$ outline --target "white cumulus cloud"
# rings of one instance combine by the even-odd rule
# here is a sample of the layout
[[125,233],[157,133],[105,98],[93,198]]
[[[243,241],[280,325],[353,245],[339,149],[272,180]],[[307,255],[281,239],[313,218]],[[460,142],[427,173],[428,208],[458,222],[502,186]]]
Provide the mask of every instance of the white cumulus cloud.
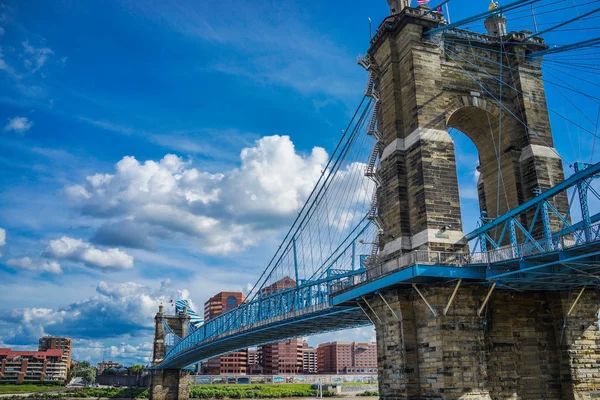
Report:
[[[190,301],[188,290],[175,288],[170,280],[162,281],[158,289],[132,282],[114,283],[102,281],[97,284],[94,295],[84,300],[54,309],[46,308],[17,308],[10,310],[0,309],[0,328],[8,325],[8,329],[0,329],[0,343],[13,344],[35,344],[43,334],[66,335],[75,339],[95,340],[104,340],[128,334],[136,337],[145,335],[147,342],[151,342],[154,317],[160,303],[170,304],[170,300],[185,299]],[[166,309],[168,313],[173,313],[173,309]],[[125,350],[129,353],[134,352],[130,348]]]
[[9,119],[8,123],[5,125],[4,130],[6,132],[10,132],[12,131],[17,133],[22,134],[29,130],[33,126],[33,122],[26,117],[15,116],[17,117]]
[[52,258],[61,260],[63,259],[78,262],[82,262],[88,266],[97,267],[104,269],[122,269],[133,268],[134,264],[134,257],[117,248],[110,248],[102,250],[84,241],[66,236],[64,236],[58,239],[50,241],[44,253],[45,256]]
[[37,271],[50,273],[55,274],[59,274],[63,272],[59,263],[55,261],[51,260],[45,260],[41,259],[35,260],[29,257],[22,257],[24,258],[12,259],[7,260],[6,264],[12,267],[24,270],[31,271]]
[[6,230],[2,228],[0,228],[0,246],[4,246],[6,243]]
[[[107,237],[110,231],[115,232],[118,221],[132,231],[132,224],[138,224],[141,232],[158,237],[182,235],[196,240],[201,250],[212,253],[223,253],[243,250],[256,242],[261,234],[287,225],[292,217],[296,215],[313,188],[327,162],[328,156],[324,149],[315,146],[309,155],[299,154],[288,136],[273,135],[256,140],[255,146],[243,149],[240,156],[240,167],[223,173],[208,173],[194,168],[190,162],[170,153],[158,161],[150,160],[142,162],[131,156],[125,157],[116,164],[114,174],[99,173],[87,177],[85,181],[65,188],[65,192],[72,203],[83,214],[105,219],[110,226],[102,230],[101,243],[114,243],[116,239]],[[142,245],[140,240],[126,240],[122,245]]]

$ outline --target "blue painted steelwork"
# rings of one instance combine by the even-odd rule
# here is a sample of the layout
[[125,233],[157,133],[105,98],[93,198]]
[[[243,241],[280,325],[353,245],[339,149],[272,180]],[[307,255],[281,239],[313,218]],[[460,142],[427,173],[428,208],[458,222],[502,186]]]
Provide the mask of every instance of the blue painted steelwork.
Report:
[[295,273],[295,281],[299,283],[298,264],[297,250],[296,243],[296,239],[294,238],[292,238],[293,246],[293,257]]
[[526,56],[528,58],[542,57],[546,55],[559,53],[567,51],[575,50],[589,47],[594,46],[600,44],[600,37],[599,37],[567,45],[559,46],[531,53]]
[[[584,228],[584,234],[587,241],[591,238],[591,234],[589,228],[591,225],[591,220],[589,211],[589,207],[587,199],[587,191],[588,185],[585,179],[577,183],[576,187],[578,192],[581,210],[582,216],[582,221]],[[576,172],[585,168],[584,164],[578,162],[573,165]]]
[[579,14],[578,12],[578,16],[574,18],[560,23],[536,33],[528,36],[524,39],[526,40],[530,39],[536,36],[539,36],[568,24],[582,19],[590,15],[600,12],[600,8],[596,8],[596,9],[590,11],[584,14]]
[[[170,329],[164,329],[168,336],[168,353],[163,362],[154,368],[180,368],[195,362],[239,349],[283,339],[370,324],[369,320],[357,305],[357,299],[394,287],[416,283],[427,284],[453,281],[457,279],[484,284],[495,282],[499,288],[531,290],[559,290],[585,286],[600,286],[600,241],[600,225],[592,225],[591,221],[600,220],[599,214],[584,216],[584,221],[570,225],[570,210],[563,217],[551,202],[553,197],[570,188],[581,189],[582,205],[587,205],[587,193],[598,194],[590,187],[590,182],[600,171],[600,164],[578,166],[576,173],[557,186],[539,194],[528,202],[495,219],[482,217],[482,225],[466,236],[470,240],[480,240],[481,252],[476,253],[415,250],[387,263],[365,268],[365,255],[359,255],[360,265],[355,270],[356,242],[370,224],[365,218],[336,249],[310,279],[299,281],[297,286],[274,293],[262,293],[257,298],[211,320],[194,330],[185,338],[177,338]],[[532,216],[528,228],[519,221],[522,215]],[[558,233],[551,233],[552,226],[560,226]],[[541,234],[535,230],[538,221],[542,226]],[[341,257],[347,253],[351,254],[351,261]],[[509,238],[507,245],[502,245],[505,235]],[[560,223],[552,225],[552,215]]]
[[583,179],[589,178],[600,173],[600,163],[596,163],[581,171],[575,173],[559,184],[553,187],[530,200],[522,204],[508,212],[498,217],[469,233],[464,237],[469,241],[475,239],[483,233],[487,232],[501,225],[508,220],[517,216],[536,206],[545,200],[547,200],[568,189],[574,186]]
[[484,281],[486,278],[485,267],[479,267],[467,268],[455,266],[449,266],[414,264],[376,279],[367,280],[364,284],[347,286],[348,290],[342,290],[332,295],[332,305],[346,305],[354,302],[364,296],[399,285],[409,285],[413,283],[421,283],[440,278],[445,279],[464,279]]
[[[365,273],[361,271],[350,271],[310,282],[288,289],[258,298],[206,322],[200,327],[178,342],[168,351],[164,361],[157,368],[180,368],[202,359],[233,351],[240,338],[244,338],[239,344],[239,349],[283,339],[281,330],[283,326],[293,325],[295,334],[289,337],[295,337],[330,330],[345,329],[370,323],[358,308],[331,307],[329,296],[331,285],[344,279]],[[221,354],[218,345],[226,343],[226,349]],[[342,319],[334,317],[338,314],[344,314],[348,318]],[[306,323],[316,319],[320,320],[318,324]],[[276,332],[274,337],[264,332]]]
[[518,8],[536,3],[541,0],[519,0],[489,11],[475,15],[471,17],[458,21],[454,23],[446,24],[434,29],[432,29],[424,33],[425,37],[430,37],[434,35],[475,21],[495,15],[510,11]]

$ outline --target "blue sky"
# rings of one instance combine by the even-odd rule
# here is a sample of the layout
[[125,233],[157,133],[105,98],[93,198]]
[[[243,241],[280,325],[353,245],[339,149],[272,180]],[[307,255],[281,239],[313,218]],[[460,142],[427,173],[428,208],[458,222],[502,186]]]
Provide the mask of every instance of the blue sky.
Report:
[[[388,12],[386,1],[205,1],[201,2],[129,1],[38,1],[35,6],[11,0],[0,3],[0,299],[0,346],[31,347],[44,332],[74,337],[76,359],[111,359],[129,363],[149,358],[152,317],[160,300],[189,296],[197,307],[218,290],[245,290],[257,277],[279,243],[283,229],[287,227],[314,184],[314,171],[324,165],[362,94],[367,73],[356,64],[356,54],[366,52],[369,16],[376,26]],[[474,170],[478,163],[475,148],[463,134],[455,133],[465,230],[474,226],[477,214]],[[582,133],[571,147],[576,128],[564,136],[563,121],[555,120],[560,132],[556,147],[570,158],[589,157],[590,138]],[[553,105],[586,124],[552,89],[547,90]],[[454,20],[473,11],[473,2],[457,1],[451,10]],[[359,340],[373,339],[373,329],[362,329],[335,336]],[[477,7],[486,11],[488,2],[478,0]],[[310,342],[330,339],[329,335]]]

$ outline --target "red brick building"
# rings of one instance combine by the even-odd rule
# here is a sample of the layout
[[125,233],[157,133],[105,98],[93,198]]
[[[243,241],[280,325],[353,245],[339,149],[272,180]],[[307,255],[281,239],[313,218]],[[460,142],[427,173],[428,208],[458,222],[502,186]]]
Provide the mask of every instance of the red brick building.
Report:
[[67,364],[63,359],[63,354],[62,350],[56,349],[41,351],[19,351],[8,348],[0,348],[0,382],[7,383],[32,383],[42,381],[65,381],[67,376]]
[[317,373],[317,357],[316,348],[309,346],[307,342],[303,340],[303,373],[310,374]]
[[72,352],[72,339],[64,337],[49,336],[40,337],[38,344],[38,351],[44,351],[54,349],[58,349],[62,351],[63,355],[63,361],[65,361],[67,365],[67,369],[69,369],[71,364]]
[[375,343],[339,342],[331,342],[320,344],[317,349],[317,368],[319,373],[326,374],[334,374],[377,373],[377,352]]
[[[292,339],[265,345],[258,347],[259,363],[263,369],[264,374],[272,375],[275,374],[295,374],[303,372],[303,339]],[[264,296],[276,293],[296,286],[295,280],[286,275],[285,277],[262,289],[260,293]]]
[[265,345],[258,347],[259,362],[263,369],[263,373],[268,375],[285,374],[299,374],[303,373],[303,339],[292,339],[275,343]]
[[271,294],[276,293],[283,290],[295,287],[296,283],[294,279],[290,278],[289,276],[285,276],[285,277],[270,285],[265,287],[261,291],[262,295],[267,295]]
[[[248,359],[248,354],[247,350],[233,352],[219,357],[211,358],[203,365],[205,373],[210,375],[229,374],[241,374],[245,375],[247,373]],[[206,322],[215,317],[236,307],[245,301],[245,296],[240,292],[221,292],[208,300],[204,305],[204,318]]]

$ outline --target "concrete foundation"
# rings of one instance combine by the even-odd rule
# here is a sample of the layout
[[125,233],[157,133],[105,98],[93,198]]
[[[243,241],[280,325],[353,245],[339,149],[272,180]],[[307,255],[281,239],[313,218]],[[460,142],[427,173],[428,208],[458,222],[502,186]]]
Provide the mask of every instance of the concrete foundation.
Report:
[[431,307],[432,311],[415,289],[398,289],[366,298],[373,311],[367,311],[375,324],[378,346],[379,392],[382,399],[467,399],[488,400],[591,399],[600,398],[600,337],[597,317],[600,297],[596,291],[584,292],[571,312],[567,315],[578,293],[550,292],[493,292],[487,305],[478,313],[487,294],[487,289],[479,285],[463,285],[459,287],[450,306],[448,304],[454,290],[455,285],[418,286],[419,290]]

